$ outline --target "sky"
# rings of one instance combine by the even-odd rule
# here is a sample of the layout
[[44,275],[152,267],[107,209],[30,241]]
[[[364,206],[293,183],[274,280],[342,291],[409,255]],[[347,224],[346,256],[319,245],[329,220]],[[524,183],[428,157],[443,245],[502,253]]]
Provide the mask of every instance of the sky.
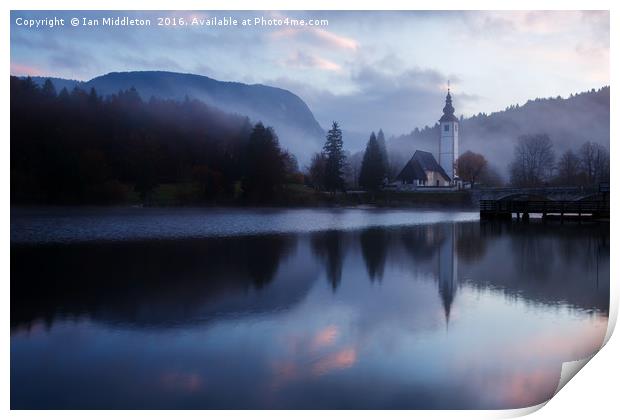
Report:
[[[235,12],[95,12],[31,12],[12,11],[11,16],[11,74],[46,76],[85,80],[113,71],[162,70],[199,74],[222,80],[265,84],[290,90],[305,100],[322,127],[328,127],[333,120],[339,121],[344,129],[353,132],[367,132],[381,128],[389,135],[399,135],[436,122],[440,116],[449,79],[457,115],[471,116],[480,112],[492,112],[538,97],[563,96],[609,84],[609,13],[605,11],[508,11],[480,12],[476,11],[366,12],[339,11]],[[70,26],[70,18],[100,18],[117,16],[151,19],[150,27]],[[241,20],[258,18],[270,19],[325,19],[329,24],[320,26],[261,25],[241,26]],[[65,18],[65,26],[25,27],[17,19],[41,19],[54,17]],[[199,24],[213,17],[238,19],[239,26],[205,26]],[[158,26],[157,17],[183,19],[188,23],[197,18],[198,25]]]

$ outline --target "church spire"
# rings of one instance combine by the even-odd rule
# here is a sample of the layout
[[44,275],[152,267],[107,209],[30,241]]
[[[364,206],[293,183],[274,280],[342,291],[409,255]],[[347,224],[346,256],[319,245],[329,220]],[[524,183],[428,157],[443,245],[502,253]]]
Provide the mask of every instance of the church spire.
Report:
[[443,114],[441,118],[440,117],[440,122],[454,121],[458,121],[458,120],[454,114],[455,109],[454,108],[452,104],[452,98],[450,92],[450,83],[448,80],[448,90],[446,98],[445,105],[443,109]]

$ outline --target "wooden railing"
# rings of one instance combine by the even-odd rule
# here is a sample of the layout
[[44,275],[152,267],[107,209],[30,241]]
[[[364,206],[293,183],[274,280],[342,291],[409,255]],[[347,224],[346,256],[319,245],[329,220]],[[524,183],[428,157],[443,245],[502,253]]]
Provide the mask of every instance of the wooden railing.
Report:
[[609,201],[542,201],[480,200],[480,213],[492,214],[519,213],[565,214],[575,214],[579,215],[586,214],[609,214],[610,208]]

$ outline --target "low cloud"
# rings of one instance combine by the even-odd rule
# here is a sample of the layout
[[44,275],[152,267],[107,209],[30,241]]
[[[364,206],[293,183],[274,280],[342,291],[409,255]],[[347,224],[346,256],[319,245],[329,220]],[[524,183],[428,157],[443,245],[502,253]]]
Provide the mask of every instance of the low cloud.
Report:
[[[441,115],[446,92],[446,83],[448,78],[458,86],[459,78],[455,75],[445,75],[435,69],[409,68],[399,72],[384,71],[380,66],[366,65],[351,73],[351,77],[356,87],[350,92],[343,94],[335,94],[329,90],[321,89],[287,78],[276,79],[267,83],[290,90],[306,101],[322,126],[327,127],[333,119],[339,121],[344,131],[349,133],[346,147],[353,151],[361,149],[369,133],[382,128],[388,135],[398,135],[411,132],[415,127],[431,126],[435,124]],[[454,103],[458,114],[466,106],[481,99],[477,96],[454,90]]]

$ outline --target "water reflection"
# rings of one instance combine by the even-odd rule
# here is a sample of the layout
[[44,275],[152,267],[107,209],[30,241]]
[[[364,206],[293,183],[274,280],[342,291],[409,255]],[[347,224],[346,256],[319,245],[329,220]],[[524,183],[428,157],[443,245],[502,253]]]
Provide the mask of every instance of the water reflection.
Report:
[[385,229],[379,228],[370,228],[363,231],[360,235],[360,242],[362,254],[364,259],[370,280],[373,281],[376,279],[381,280],[383,277],[387,255],[388,254],[389,238],[388,234]]
[[[181,322],[191,322],[231,313],[266,311],[294,304],[310,286],[315,272],[308,264],[299,267],[299,272],[291,271],[291,280],[273,289],[266,289],[281,265],[296,248],[296,236],[276,236],[184,241],[157,241],[101,244],[26,246],[14,246],[12,250],[11,325],[29,325],[40,318],[50,325],[56,317],[75,317],[86,315],[103,321],[137,326],[172,325]],[[249,291],[254,292],[248,300]]]
[[11,252],[11,403],[13,408],[513,408],[536,404],[551,396],[559,378],[561,362],[587,356],[598,349],[605,333],[609,304],[609,228],[593,225],[510,224],[462,222],[387,228],[225,238],[60,245],[13,245]]
[[346,251],[350,244],[346,243],[349,238],[341,231],[330,230],[332,231],[320,232],[312,235],[311,240],[312,248],[315,254],[324,264],[328,279],[334,291],[336,291],[342,279],[342,266]]

